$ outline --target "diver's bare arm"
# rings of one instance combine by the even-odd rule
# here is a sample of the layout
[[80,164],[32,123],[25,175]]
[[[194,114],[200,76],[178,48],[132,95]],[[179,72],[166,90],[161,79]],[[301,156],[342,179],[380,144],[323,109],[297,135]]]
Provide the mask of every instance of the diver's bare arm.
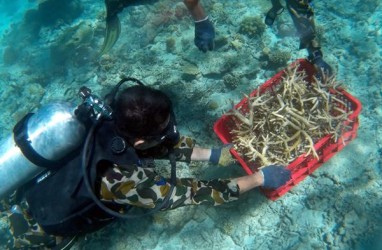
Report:
[[211,153],[211,149],[207,148],[202,148],[194,147],[191,156],[191,161],[208,161],[210,159]]
[[240,194],[242,194],[255,188],[263,185],[264,183],[264,178],[262,174],[259,170],[258,172],[255,172],[254,174],[236,178],[236,181],[240,189]]
[[184,0],[183,2],[189,11],[195,21],[198,21],[206,18],[206,16],[202,6],[201,5],[199,0]]

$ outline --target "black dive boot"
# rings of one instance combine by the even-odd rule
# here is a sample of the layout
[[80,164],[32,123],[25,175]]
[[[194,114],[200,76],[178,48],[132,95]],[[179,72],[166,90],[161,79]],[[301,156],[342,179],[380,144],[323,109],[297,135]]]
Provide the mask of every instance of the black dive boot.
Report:
[[269,26],[272,26],[277,16],[281,14],[284,10],[284,7],[281,5],[280,0],[271,0],[272,4],[272,8],[267,12],[265,19],[265,24]]

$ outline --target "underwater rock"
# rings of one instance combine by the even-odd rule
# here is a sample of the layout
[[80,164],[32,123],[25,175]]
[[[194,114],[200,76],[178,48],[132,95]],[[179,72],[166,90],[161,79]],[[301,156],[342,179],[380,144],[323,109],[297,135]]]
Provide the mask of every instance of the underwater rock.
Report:
[[15,63],[18,59],[18,52],[15,48],[11,46],[7,46],[4,50],[3,55],[3,63],[6,65],[11,65]]
[[166,42],[166,51],[170,53],[174,52],[176,49],[176,42],[175,38],[171,37],[167,39]]
[[220,36],[216,38],[215,41],[215,48],[213,49],[218,50],[228,44],[228,38],[225,36]]
[[333,237],[330,233],[326,233],[324,236],[324,241],[328,244],[326,245],[332,246],[334,242],[334,238]]
[[38,20],[42,26],[49,26],[54,25],[58,22],[71,23],[75,19],[81,15],[84,9],[81,3],[81,1],[77,0],[68,0],[64,1],[60,0],[45,0],[40,3],[38,7],[38,15],[39,19]]
[[39,38],[39,32],[42,27],[52,27],[62,23],[69,24],[73,22],[73,21],[81,15],[84,9],[80,1],[78,0],[68,0],[64,1],[60,0],[48,0],[40,2],[37,9],[32,9],[27,11],[24,17],[23,23],[20,28],[21,29],[15,31],[15,33],[23,32],[24,36],[33,40]]
[[344,219],[344,226],[348,228],[350,228],[358,223],[359,223],[359,218],[357,214],[354,210],[353,210],[349,211],[349,212],[345,214]]
[[93,37],[94,31],[92,27],[88,22],[82,22],[75,26],[67,28],[63,32],[58,38],[56,42],[50,47],[50,52],[51,60],[53,64],[60,65],[65,64],[70,61],[77,65],[82,64],[88,59],[90,52],[87,48],[89,45]]
[[186,81],[191,81],[197,77],[200,73],[200,72],[199,68],[195,65],[190,63],[187,63],[181,67],[182,75],[182,79]]
[[212,100],[208,102],[207,105],[208,110],[213,111],[218,109],[219,107],[219,103],[217,101],[213,100]]

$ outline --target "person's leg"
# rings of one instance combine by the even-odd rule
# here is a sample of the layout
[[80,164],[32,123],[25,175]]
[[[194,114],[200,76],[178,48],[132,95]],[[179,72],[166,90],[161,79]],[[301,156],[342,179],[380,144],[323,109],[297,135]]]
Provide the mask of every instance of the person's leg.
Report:
[[206,14],[205,14],[204,10],[199,2],[199,0],[185,0],[183,1],[185,5],[189,11],[192,16],[195,22],[196,21],[201,20],[205,18],[206,18]]
[[309,50],[307,51],[314,50],[319,50],[320,46],[319,42],[317,38],[315,25],[314,20],[314,15],[313,8],[308,4],[312,1],[306,0],[286,0],[286,5],[289,12],[291,16],[300,38],[300,50],[305,48]]
[[34,221],[28,213],[27,205],[24,201],[21,205],[13,205],[10,210],[6,212],[7,215],[6,222],[9,226],[9,232],[12,236],[8,246],[12,249],[26,248],[31,249],[39,247],[52,247],[56,245],[56,240],[61,240],[54,236],[48,235],[44,232],[40,226]]
[[325,75],[329,76],[333,75],[333,71],[330,65],[324,61],[320,43],[316,33],[314,18],[314,14],[313,9],[310,4],[311,0],[286,0],[288,10],[293,20],[295,26],[299,34],[300,38],[300,49],[307,49],[308,53],[308,58],[314,65],[316,69],[317,73],[316,77],[321,80]]
[[6,244],[11,246],[13,245],[11,242],[12,236],[10,232],[8,217],[5,212],[1,212],[0,215],[0,245],[6,245]]

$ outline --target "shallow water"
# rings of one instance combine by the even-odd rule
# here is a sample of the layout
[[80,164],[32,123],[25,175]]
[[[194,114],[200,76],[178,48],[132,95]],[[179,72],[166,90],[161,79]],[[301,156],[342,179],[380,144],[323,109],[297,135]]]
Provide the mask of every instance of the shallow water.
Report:
[[[270,6],[268,1],[249,0],[237,1],[202,1],[215,25],[217,36],[216,50],[205,54],[197,50],[193,43],[194,30],[192,21],[181,2],[166,0],[150,5],[127,8],[119,15],[122,25],[121,36],[111,51],[101,57],[96,56],[102,45],[105,25],[103,1],[71,1],[70,15],[64,11],[67,5],[48,12],[41,18],[31,15],[31,8],[37,8],[38,1],[0,1],[1,38],[0,43],[0,100],[1,106],[0,139],[10,137],[14,124],[26,113],[35,110],[43,104],[63,100],[80,103],[76,94],[80,86],[86,85],[102,97],[123,76],[133,76],[168,93],[173,100],[181,133],[193,136],[200,145],[215,146],[221,143],[212,130],[214,122],[236,102],[275,74],[280,69],[299,58],[306,58],[306,51],[298,50],[299,42],[287,10],[278,18],[272,28],[266,28],[261,36],[250,37],[239,32],[241,22],[245,17],[258,16],[262,18]],[[245,195],[237,202],[217,207],[193,206],[156,214],[146,218],[118,222],[79,240],[72,249],[325,249],[382,249],[382,195],[381,190],[382,156],[382,92],[380,74],[382,67],[382,8],[380,0],[346,2],[314,1],[317,28],[322,36],[322,46],[325,60],[336,69],[338,80],[342,81],[348,92],[360,100],[363,106],[357,138],[315,172],[274,203],[257,190]],[[201,164],[179,165],[178,175],[204,178],[237,176],[245,174],[239,165],[221,168]],[[267,50],[290,52],[290,58],[280,67],[272,67],[263,57]],[[29,13],[27,22],[24,13]]]

